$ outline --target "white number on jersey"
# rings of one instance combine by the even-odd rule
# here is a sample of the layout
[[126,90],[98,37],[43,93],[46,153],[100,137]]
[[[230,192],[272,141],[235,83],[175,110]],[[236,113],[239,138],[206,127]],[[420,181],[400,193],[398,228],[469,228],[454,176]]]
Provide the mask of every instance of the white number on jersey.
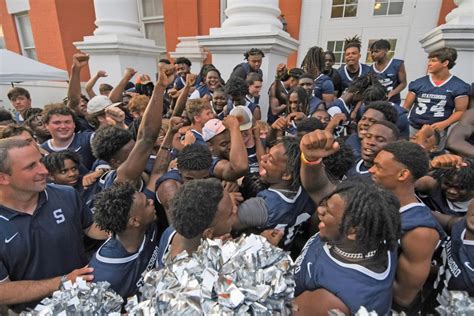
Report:
[[[430,106],[432,107],[428,110],[433,113],[433,117],[444,117],[444,108],[447,102],[446,100],[440,100],[437,104]],[[424,114],[427,110],[428,109],[428,105],[431,101],[431,99],[421,98],[417,98],[417,106],[415,110],[416,114],[420,115]]]

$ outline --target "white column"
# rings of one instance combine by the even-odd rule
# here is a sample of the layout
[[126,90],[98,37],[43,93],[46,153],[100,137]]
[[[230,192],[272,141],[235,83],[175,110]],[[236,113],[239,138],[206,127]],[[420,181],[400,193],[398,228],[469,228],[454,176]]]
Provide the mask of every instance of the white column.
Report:
[[199,44],[196,37],[192,36],[193,37],[179,37],[180,42],[177,44],[175,52],[170,52],[170,56],[175,59],[179,57],[185,57],[189,59],[192,63],[191,70],[192,73],[199,73],[204,61],[207,57],[208,54]]
[[227,80],[233,69],[236,65],[244,61],[243,53],[251,48],[261,49],[265,55],[261,69],[264,74],[260,105],[262,110],[262,119],[265,121],[269,103],[267,91],[274,79],[276,67],[279,63],[286,63],[288,55],[297,49],[299,42],[282,30],[282,25],[279,19],[280,12],[278,0],[228,0],[225,13],[228,18],[224,22],[220,28],[210,28],[210,35],[197,37],[198,43],[212,53],[212,62],[221,72],[223,78]]
[[75,42],[74,45],[80,50],[90,55],[89,67],[92,76],[99,70],[106,70],[109,76],[101,81],[116,85],[121,78],[125,67],[133,67],[141,74],[149,74],[152,79],[155,78],[157,59],[158,55],[166,50],[162,47],[156,46],[154,40],[146,39],[140,29],[138,9],[136,0],[94,0],[96,19],[95,23],[97,27],[92,36],[86,36],[82,42]]
[[420,42],[427,53],[442,47],[452,47],[456,49],[458,53],[458,57],[456,62],[456,66],[450,71],[468,83],[474,82],[474,0],[453,0],[457,7],[450,12],[446,17],[446,23],[437,27],[426,34],[420,41]]

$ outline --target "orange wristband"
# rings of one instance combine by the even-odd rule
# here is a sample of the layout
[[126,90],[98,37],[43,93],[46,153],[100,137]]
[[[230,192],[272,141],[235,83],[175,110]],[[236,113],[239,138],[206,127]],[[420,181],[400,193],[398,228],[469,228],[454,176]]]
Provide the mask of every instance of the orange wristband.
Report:
[[308,161],[304,155],[303,151],[302,153],[301,151],[301,155],[300,157],[302,162],[308,165],[317,165],[321,163],[322,162],[322,158],[320,158],[314,161]]

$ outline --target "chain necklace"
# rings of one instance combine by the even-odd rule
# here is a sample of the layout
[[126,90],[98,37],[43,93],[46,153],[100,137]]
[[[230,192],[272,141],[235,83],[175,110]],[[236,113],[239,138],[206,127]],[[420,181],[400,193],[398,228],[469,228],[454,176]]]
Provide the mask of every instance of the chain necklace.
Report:
[[349,253],[344,251],[337,247],[337,246],[334,245],[330,248],[334,250],[334,252],[343,257],[349,259],[365,259],[374,257],[377,252],[377,250],[373,250],[369,252],[365,255],[362,253]]

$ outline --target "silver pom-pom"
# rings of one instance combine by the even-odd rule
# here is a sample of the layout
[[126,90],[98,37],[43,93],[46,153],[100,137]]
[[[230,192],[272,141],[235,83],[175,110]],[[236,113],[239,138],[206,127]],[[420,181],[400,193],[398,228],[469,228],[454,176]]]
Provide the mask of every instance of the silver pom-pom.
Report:
[[45,298],[36,306],[34,310],[22,312],[19,316],[39,316],[62,315],[120,315],[121,307],[123,301],[122,297],[117,294],[111,289],[109,289],[110,285],[108,282],[88,283],[78,276],[75,283],[68,281],[64,283],[61,290],[54,292],[51,298]]
[[250,313],[256,315],[290,315],[295,285],[293,273],[293,262],[288,253],[272,245],[263,237],[256,235],[251,235],[228,241],[212,240],[205,240],[194,254],[190,256],[185,253],[180,254],[162,270],[151,270],[144,277],[144,284],[140,289],[142,300],[139,304],[136,300],[129,300],[126,309],[130,315],[149,315],[153,314],[172,315],[246,315]]

